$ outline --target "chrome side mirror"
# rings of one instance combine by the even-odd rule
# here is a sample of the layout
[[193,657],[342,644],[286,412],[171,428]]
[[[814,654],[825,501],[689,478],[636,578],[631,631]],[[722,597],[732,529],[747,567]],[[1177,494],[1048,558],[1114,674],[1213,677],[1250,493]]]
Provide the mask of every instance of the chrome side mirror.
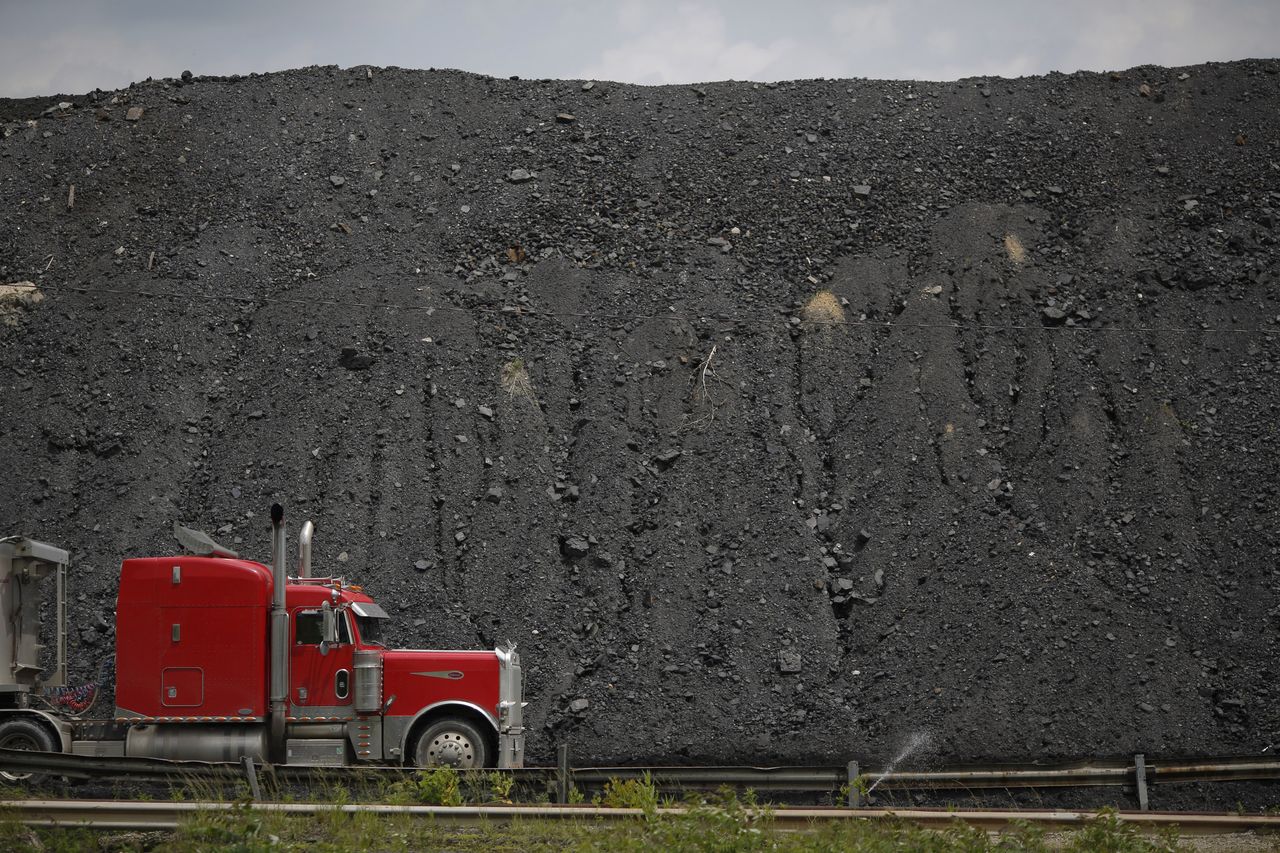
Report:
[[330,646],[337,643],[337,625],[335,612],[328,601],[324,601],[322,607],[322,641],[320,645],[320,651],[321,655],[327,655]]

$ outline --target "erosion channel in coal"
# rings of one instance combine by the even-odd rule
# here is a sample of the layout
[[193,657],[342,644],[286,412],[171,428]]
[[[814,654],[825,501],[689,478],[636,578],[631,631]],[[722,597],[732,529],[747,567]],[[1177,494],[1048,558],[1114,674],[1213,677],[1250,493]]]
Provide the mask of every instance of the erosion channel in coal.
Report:
[[411,647],[482,647],[513,639],[525,663],[530,762],[549,763],[566,740],[576,762],[887,763],[912,744],[904,769],[960,760],[1245,754],[1280,748],[1278,511],[1280,63],[1267,61],[942,83],[839,80],[642,87],[599,81],[505,80],[452,71],[315,68],[265,75],[155,79],[118,90],[0,105],[0,436],[0,533],[29,535],[71,550],[71,680],[88,682],[114,647],[113,604],[121,558],[174,552],[173,522],[199,528],[250,557],[268,559],[270,503],[285,503],[292,527],[315,520],[315,569],[358,581],[395,617],[390,640]]

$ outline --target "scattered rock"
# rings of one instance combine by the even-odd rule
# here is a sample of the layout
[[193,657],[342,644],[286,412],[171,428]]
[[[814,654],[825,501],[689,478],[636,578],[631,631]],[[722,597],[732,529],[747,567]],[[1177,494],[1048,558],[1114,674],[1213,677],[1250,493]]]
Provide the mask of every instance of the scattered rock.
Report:
[[145,111],[143,107],[139,106],[132,106],[126,112],[125,119],[126,121],[135,122],[140,120],[143,116]]
[[1051,326],[1061,325],[1065,322],[1067,315],[1063,310],[1055,306],[1049,306],[1042,309],[1041,313],[1044,326]]
[[671,467],[682,455],[682,451],[678,449],[669,449],[661,452],[653,457],[655,463],[660,470],[665,470]]
[[525,169],[521,168],[515,168],[510,171],[508,175],[508,180],[512,183],[524,183],[533,179],[532,173]]
[[590,551],[590,544],[586,538],[580,536],[572,535],[561,538],[561,554],[567,559],[574,559],[585,557]]
[[[1280,198],[1270,181],[1280,62],[1207,65],[1179,84],[1179,69],[936,84],[825,80],[641,88],[609,83],[496,80],[460,73],[321,69],[228,79],[157,80],[75,97],[0,104],[0,185],[7,188],[0,279],[41,291],[43,303],[0,300],[17,326],[0,325],[0,429],[12,469],[0,481],[0,536],[23,532],[75,551],[69,615],[98,645],[71,634],[73,678],[81,684],[112,647],[95,614],[111,610],[119,555],[161,553],[172,515],[201,513],[227,545],[260,560],[270,546],[263,505],[288,499],[292,521],[317,521],[317,573],[347,574],[394,614],[388,640],[403,647],[519,641],[527,678],[528,763],[549,765],[564,734],[581,764],[618,756],[739,764],[808,750],[803,763],[891,760],[906,729],[935,729],[940,763],[1143,751],[1228,755],[1254,749],[1279,696],[1266,630],[1277,538],[1276,389]],[[1104,657],[1114,669],[1101,690],[1087,663]],[[802,307],[823,291],[830,324]],[[130,106],[147,104],[141,121],[120,124]],[[591,696],[584,721],[567,709]]]
[[359,371],[367,369],[377,361],[374,355],[361,352],[353,347],[343,347],[338,362],[340,366],[352,371]]
[[335,174],[329,176],[329,181],[333,187],[338,188],[343,186],[346,182],[345,177]]

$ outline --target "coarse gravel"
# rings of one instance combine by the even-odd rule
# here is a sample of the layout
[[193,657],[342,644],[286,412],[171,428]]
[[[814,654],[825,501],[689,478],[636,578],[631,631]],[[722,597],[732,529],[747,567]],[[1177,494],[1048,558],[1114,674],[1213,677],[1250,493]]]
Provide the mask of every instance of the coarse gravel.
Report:
[[530,762],[547,764],[566,740],[577,762],[884,763],[913,743],[907,765],[984,759],[1251,754],[1280,748],[1280,509],[1280,287],[1276,271],[1280,184],[1280,61],[951,82],[836,80],[645,87],[601,81],[507,80],[454,71],[318,67],[264,75],[151,80],[119,90],[0,103],[0,285],[31,281],[44,299],[0,299],[0,533],[34,536],[73,551],[71,671],[84,682],[111,651],[116,570],[122,557],[172,552],[175,520],[265,561],[272,501],[317,524],[315,566],[359,581],[396,617],[392,640],[415,647],[483,647],[514,639],[525,663]]

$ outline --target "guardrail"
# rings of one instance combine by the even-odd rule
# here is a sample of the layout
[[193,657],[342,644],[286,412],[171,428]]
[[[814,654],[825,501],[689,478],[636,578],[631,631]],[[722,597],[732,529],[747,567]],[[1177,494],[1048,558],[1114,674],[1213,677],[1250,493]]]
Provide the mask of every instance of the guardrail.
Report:
[[[1148,785],[1175,782],[1259,781],[1280,779],[1280,758],[1234,757],[1199,759],[1148,760],[1140,754],[1128,759],[1100,759],[1051,764],[1002,764],[962,765],[931,770],[889,770],[850,763],[842,767],[740,767],[728,766],[594,767],[570,768],[566,750],[561,751],[559,767],[532,767],[510,771],[517,783],[554,785],[563,803],[570,785],[596,790],[612,779],[638,778],[647,773],[663,793],[728,786],[767,792],[835,792],[847,786],[848,805],[858,805],[863,782],[874,782],[879,789],[903,791],[969,790],[1066,787],[1127,786],[1136,788],[1144,810]],[[350,776],[391,780],[413,774],[413,768],[390,766],[329,767],[219,763],[138,758],[85,756],[0,749],[0,770],[77,779],[122,779],[139,782],[173,783],[197,779],[248,779],[255,787],[259,771],[287,784]]]
[[[305,816],[336,812],[409,815],[451,825],[465,825],[521,819],[599,821],[635,820],[645,815],[640,809],[621,809],[590,806],[400,806],[380,804],[265,803],[245,805],[221,802],[151,802],[84,800],[16,800],[0,804],[0,815],[33,826],[126,830],[172,830],[195,815],[248,808],[258,812]],[[1079,828],[1098,818],[1094,813],[1062,810],[953,810],[919,809],[780,808],[768,811],[768,820],[779,829],[804,830],[817,824],[850,820],[901,819],[925,827],[940,828],[952,825],[958,820],[988,830],[1000,830],[1017,821],[1053,828]],[[1280,816],[1199,813],[1119,812],[1116,818],[1146,830],[1175,826],[1181,834],[1232,833],[1280,829]],[[681,808],[657,808],[653,814],[673,817],[686,812]]]

